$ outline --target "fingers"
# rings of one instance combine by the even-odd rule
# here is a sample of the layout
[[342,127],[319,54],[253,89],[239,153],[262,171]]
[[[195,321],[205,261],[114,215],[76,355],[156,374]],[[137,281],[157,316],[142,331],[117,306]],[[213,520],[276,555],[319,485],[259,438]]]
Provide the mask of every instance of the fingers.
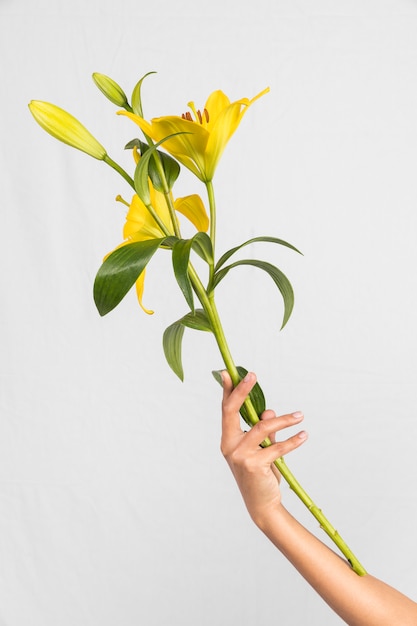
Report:
[[[260,419],[262,420],[269,419],[276,417],[276,415],[274,411],[270,410],[266,410],[260,415]],[[275,441],[275,432],[270,432],[269,437],[270,440],[273,444]]]
[[248,373],[234,389],[231,378],[227,371],[222,371],[223,389],[222,414],[222,427],[223,439],[226,439],[237,434],[241,434],[240,419],[239,410],[256,382],[256,376],[252,373]]
[[223,405],[226,405],[227,409],[231,411],[238,412],[244,401],[256,382],[256,374],[249,372],[246,375],[234,389],[233,384],[229,374],[226,370],[222,372],[223,388]]
[[297,412],[276,417],[274,412],[268,410],[262,414],[261,419],[247,434],[245,438],[251,446],[255,443],[259,446],[265,439],[275,440],[275,433],[301,422],[304,418],[303,414],[297,411]]
[[[261,454],[264,462],[271,464],[277,459],[287,454],[302,445],[308,437],[308,434],[303,430],[283,441],[275,442],[275,433],[285,429],[296,425],[302,421],[304,417],[301,412],[294,412],[296,413],[284,415],[280,417],[270,417],[263,415],[262,420],[255,425],[245,436],[240,445],[241,453],[247,455],[256,450]],[[271,445],[261,449],[259,446],[267,438],[272,441]],[[268,412],[269,415],[274,412]]]
[[304,431],[302,431],[297,434],[287,439],[287,440],[275,443],[268,447],[262,450],[265,458],[268,462],[273,463],[275,460],[288,454],[303,444],[307,440],[308,434]]

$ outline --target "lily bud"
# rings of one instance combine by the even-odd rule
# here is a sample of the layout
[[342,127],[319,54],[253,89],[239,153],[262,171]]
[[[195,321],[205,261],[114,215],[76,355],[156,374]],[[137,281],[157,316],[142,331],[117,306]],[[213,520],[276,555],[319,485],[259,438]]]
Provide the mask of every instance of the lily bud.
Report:
[[106,150],[76,118],[64,110],[50,103],[39,101],[31,101],[29,105],[29,109],[37,122],[44,130],[57,139],[69,145],[86,153],[92,157],[103,161],[107,155]]
[[103,74],[99,73],[93,73],[92,77],[95,83],[100,90],[111,102],[120,107],[124,107],[129,106],[126,94],[123,90],[114,80],[107,76]]

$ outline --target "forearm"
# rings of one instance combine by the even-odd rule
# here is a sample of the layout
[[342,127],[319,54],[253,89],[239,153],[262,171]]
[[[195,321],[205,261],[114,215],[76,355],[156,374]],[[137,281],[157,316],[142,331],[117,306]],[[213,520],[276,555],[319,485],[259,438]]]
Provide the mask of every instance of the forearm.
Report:
[[281,505],[274,512],[254,521],[272,542],[334,611],[350,626],[417,626],[417,604],[391,587],[370,575],[358,576],[347,563],[307,530]]

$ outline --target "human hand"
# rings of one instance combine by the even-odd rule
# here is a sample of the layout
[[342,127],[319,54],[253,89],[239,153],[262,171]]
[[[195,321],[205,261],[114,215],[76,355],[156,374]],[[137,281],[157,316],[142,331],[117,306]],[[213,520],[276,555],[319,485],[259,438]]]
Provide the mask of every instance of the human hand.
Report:
[[[281,502],[281,494],[279,486],[279,474],[272,462],[300,446],[307,438],[307,433],[302,431],[282,442],[275,442],[275,433],[288,427],[295,425],[303,420],[303,414],[298,412],[277,417],[273,411],[268,410],[263,413],[259,422],[248,432],[243,432],[240,425],[239,409],[256,382],[256,375],[250,372],[235,388],[227,371],[222,371],[223,386],[221,450],[229,465],[240,490],[249,513],[256,524],[260,524],[263,518],[278,508]],[[264,448],[259,447],[266,438],[270,439],[271,445]]]

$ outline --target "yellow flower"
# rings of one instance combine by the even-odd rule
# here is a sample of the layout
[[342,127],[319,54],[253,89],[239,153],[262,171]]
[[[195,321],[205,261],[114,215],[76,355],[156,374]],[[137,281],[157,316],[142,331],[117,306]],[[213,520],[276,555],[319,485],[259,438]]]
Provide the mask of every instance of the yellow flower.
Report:
[[39,101],[30,101],[29,108],[33,116],[38,123],[44,130],[57,139],[77,149],[78,149],[99,160],[104,160],[107,155],[106,150],[78,120],[66,111],[50,103]]
[[[162,238],[166,235],[158,225],[141,199],[135,194],[132,199],[127,215],[123,231],[123,236],[125,240],[121,245],[152,239]],[[198,231],[207,232],[209,221],[205,208],[200,196],[195,194],[181,198],[177,198],[174,202],[174,209],[188,218]],[[166,226],[172,235],[174,235],[169,212],[164,194],[155,190],[150,182],[151,204],[157,215]],[[146,309],[142,302],[144,289],[145,269],[136,282],[136,291],[138,300],[141,307],[148,315],[154,312]]]
[[209,97],[202,112],[196,108],[192,101],[188,105],[193,113],[188,112],[180,116],[167,116],[155,118],[148,122],[138,115],[125,111],[120,111],[119,114],[126,115],[139,125],[143,132],[157,142],[175,133],[182,133],[163,142],[163,147],[173,156],[204,182],[208,182],[212,180],[218,162],[226,145],[238,126],[244,114],[250,105],[267,92],[267,88],[250,100],[245,98],[231,103],[228,97],[220,90],[213,92]]

